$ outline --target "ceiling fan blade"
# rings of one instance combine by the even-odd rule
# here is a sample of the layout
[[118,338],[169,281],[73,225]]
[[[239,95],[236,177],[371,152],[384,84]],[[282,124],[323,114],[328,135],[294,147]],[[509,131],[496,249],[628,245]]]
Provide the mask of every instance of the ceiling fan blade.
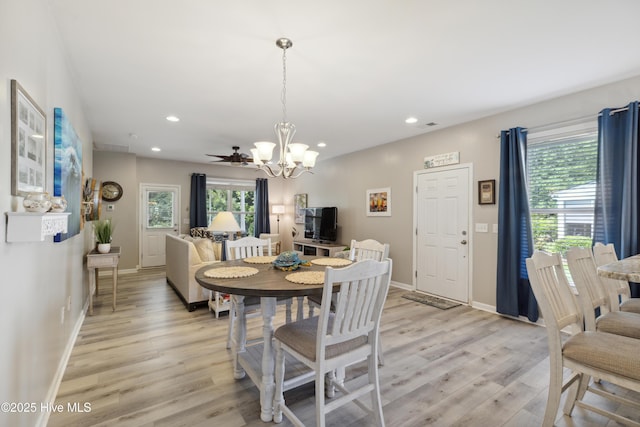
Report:
[[213,157],[217,157],[220,159],[211,161],[213,162],[226,162],[234,164],[241,164],[243,167],[253,162],[253,159],[248,156],[246,153],[238,153],[239,147],[235,146],[233,148],[234,152],[230,155],[225,155],[205,154],[208,156]]

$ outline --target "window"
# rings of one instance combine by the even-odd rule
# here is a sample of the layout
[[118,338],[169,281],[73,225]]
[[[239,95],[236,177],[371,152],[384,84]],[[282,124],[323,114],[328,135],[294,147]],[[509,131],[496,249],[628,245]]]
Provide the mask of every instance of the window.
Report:
[[245,234],[250,235],[254,235],[255,189],[255,183],[251,181],[229,180],[213,179],[207,179],[207,193],[206,198],[208,223],[210,223],[217,213],[224,211],[229,211],[233,213],[236,220]]
[[527,164],[527,175],[534,244],[534,249],[565,254],[567,249],[574,246],[591,247],[593,235],[596,169],[597,165],[597,134],[594,122],[586,125],[574,126],[557,130],[528,135]]

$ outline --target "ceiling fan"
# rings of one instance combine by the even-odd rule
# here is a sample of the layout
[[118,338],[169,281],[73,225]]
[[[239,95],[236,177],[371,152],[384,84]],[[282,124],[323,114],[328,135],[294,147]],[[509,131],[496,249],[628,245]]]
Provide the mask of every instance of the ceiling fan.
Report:
[[239,153],[239,146],[232,146],[234,152],[230,155],[221,155],[207,154],[207,156],[217,157],[221,159],[214,162],[227,162],[234,166],[245,166],[253,162],[253,159],[244,153]]

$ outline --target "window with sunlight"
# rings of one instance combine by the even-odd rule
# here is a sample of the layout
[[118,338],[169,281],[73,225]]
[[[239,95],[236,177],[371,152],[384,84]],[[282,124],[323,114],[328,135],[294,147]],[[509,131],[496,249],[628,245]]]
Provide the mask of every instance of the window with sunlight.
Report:
[[251,236],[254,234],[255,190],[255,182],[251,181],[213,180],[207,179],[207,192],[206,199],[208,224],[218,212],[227,211],[231,211],[244,233]]
[[591,248],[593,234],[596,171],[597,163],[597,132],[595,122],[590,124],[536,133],[528,135],[527,150],[527,175],[534,244],[534,248],[552,253],[559,252],[564,256],[568,248],[575,246]]

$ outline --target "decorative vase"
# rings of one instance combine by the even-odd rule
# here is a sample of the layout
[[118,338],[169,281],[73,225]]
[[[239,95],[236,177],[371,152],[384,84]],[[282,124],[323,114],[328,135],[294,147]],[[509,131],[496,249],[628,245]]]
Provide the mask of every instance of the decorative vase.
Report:
[[53,198],[52,196],[50,200],[52,204],[51,207],[51,212],[58,213],[64,212],[66,210],[67,206],[67,202],[63,195],[59,196],[55,196]]
[[24,198],[23,203],[24,208],[28,212],[33,212],[44,213],[50,210],[52,204],[50,200],[49,194],[45,192],[31,192]]
[[111,243],[99,243],[97,246],[97,251],[100,253],[105,254],[110,252],[111,247]]

